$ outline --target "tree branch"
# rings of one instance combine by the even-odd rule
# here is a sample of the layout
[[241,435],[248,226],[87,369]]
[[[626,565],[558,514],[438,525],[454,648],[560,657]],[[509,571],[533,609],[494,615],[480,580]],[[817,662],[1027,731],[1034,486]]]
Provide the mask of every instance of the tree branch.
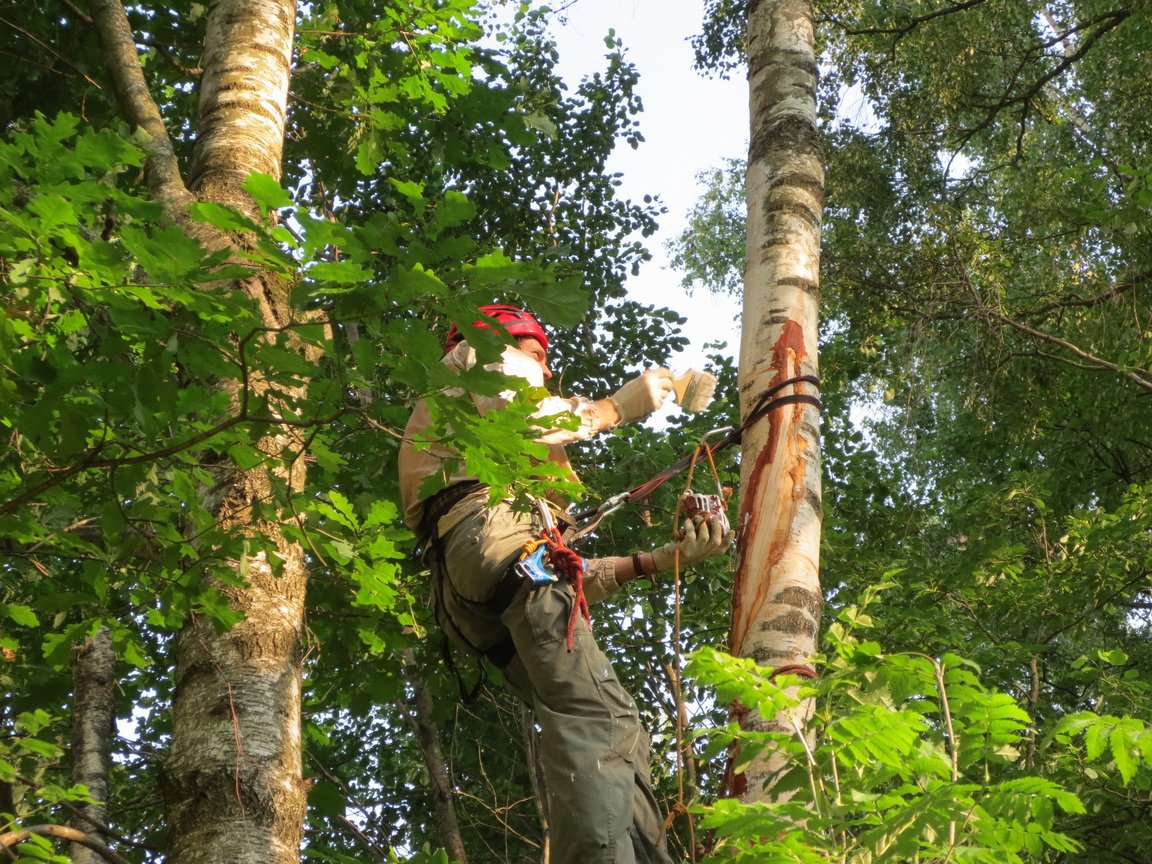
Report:
[[[87,639],[79,649],[73,665],[74,693],[71,736],[72,782],[86,786],[93,800],[80,805],[71,826],[78,830],[87,825],[103,825],[107,820],[107,806],[112,744],[115,733],[116,654],[113,648],[112,632],[106,627],[102,627],[95,635]],[[95,864],[99,852],[74,841],[72,856],[74,864]]]
[[[4,17],[0,17],[0,22],[17,32],[36,44],[41,49],[75,70],[84,78],[86,82],[97,89],[102,89],[99,83],[88,75],[73,61],[54,47],[40,38],[33,32]],[[52,66],[43,66],[42,68],[51,70]],[[23,57],[20,62],[26,62]]]
[[823,19],[831,22],[841,29],[848,36],[867,35],[893,35],[899,37],[906,35],[920,25],[934,19],[963,11],[983,4],[984,0],[967,0],[956,4],[911,18],[902,26],[897,27],[851,28],[847,26],[834,16],[828,16]]
[[168,219],[184,227],[190,226],[186,208],[196,200],[184,184],[172,143],[157,106],[151,95],[141,67],[134,37],[121,0],[91,0],[92,20],[98,32],[108,71],[121,113],[129,123],[147,135],[145,174],[152,197],[161,204]]
[[455,810],[450,773],[441,748],[439,732],[433,720],[433,699],[417,667],[418,663],[415,653],[410,647],[400,652],[401,665],[412,691],[412,698],[400,700],[399,705],[415,736],[423,757],[430,785],[431,796],[443,847],[452,861],[464,864],[467,858]]
[[[1131,14],[1130,10],[1117,10],[1102,14],[1073,28],[1069,33],[1077,32],[1099,24],[1097,29],[1089,33],[1075,51],[1065,53],[1063,59],[1034,81],[1021,92],[1013,96],[1010,92],[1005,92],[992,103],[984,102],[986,113],[983,120],[967,130],[955,150],[960,151],[981,131],[992,126],[998,114],[1012,105],[1021,105],[1021,133],[1018,139],[1018,150],[1022,148],[1023,129],[1029,108],[1033,101],[1051,82],[1070,69],[1091,50],[1098,40],[1121,24]],[[1019,74],[1029,62],[1029,58],[1023,57],[1010,84],[1015,84]],[[1056,44],[1068,35],[1064,34],[1060,39],[1038,46],[1041,52],[1051,44]]]
[[1031,336],[1036,339],[1060,346],[1090,364],[1090,368],[1118,372],[1144,389],[1152,393],[1152,378],[1147,378],[1139,372],[1126,369],[1117,364],[1093,354],[1068,341],[1056,336],[1039,330],[1014,319],[998,311],[982,305],[979,310],[1010,327]]
[[0,848],[8,848],[25,842],[30,839],[33,835],[58,838],[82,845],[98,854],[112,864],[133,864],[129,860],[120,855],[100,841],[90,835],[73,828],[59,825],[43,824],[28,827],[0,835]]
[[71,0],[60,0],[61,4],[71,12],[83,23],[89,26],[93,24],[93,18]]

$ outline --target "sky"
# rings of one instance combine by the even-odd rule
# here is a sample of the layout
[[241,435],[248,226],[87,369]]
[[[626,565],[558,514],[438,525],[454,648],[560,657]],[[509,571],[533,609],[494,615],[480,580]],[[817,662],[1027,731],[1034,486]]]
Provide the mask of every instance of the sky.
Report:
[[566,23],[555,28],[560,59],[559,70],[571,88],[585,75],[603,68],[604,38],[612,28],[623,41],[627,56],[640,72],[639,90],[644,106],[640,129],[646,140],[636,151],[622,143],[613,155],[607,170],[622,173],[622,195],[637,200],[647,193],[658,197],[669,210],[660,220],[660,231],[645,242],[654,257],[628,283],[629,293],[635,300],[672,308],[688,319],[683,332],[692,341],[689,351],[671,361],[677,372],[702,363],[704,344],[727,338],[731,354],[738,348],[738,302],[696,290],[690,298],[679,286],[681,276],[670,268],[664,243],[682,231],[687,213],[701,191],[695,179],[698,172],[720,165],[725,158],[742,157],[746,149],[748,118],[746,81],[740,70],[729,80],[703,77],[693,69],[693,52],[689,39],[702,28],[703,0],[576,0],[563,11]]

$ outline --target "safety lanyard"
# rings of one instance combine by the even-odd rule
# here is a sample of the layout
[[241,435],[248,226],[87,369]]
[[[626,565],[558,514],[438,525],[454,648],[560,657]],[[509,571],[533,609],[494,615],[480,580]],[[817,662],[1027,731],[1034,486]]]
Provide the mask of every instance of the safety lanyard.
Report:
[[[594,529],[606,516],[627,504],[645,499],[666,482],[692,465],[703,451],[711,458],[731,446],[740,442],[746,429],[776,409],[790,404],[808,404],[822,410],[822,404],[818,397],[799,393],[776,396],[782,389],[806,382],[819,390],[820,382],[815,375],[800,375],[783,380],[768,388],[759,398],[740,426],[715,428],[706,433],[700,447],[663,470],[648,480],[624,492],[613,495],[594,508],[576,514],[572,517],[579,527],[575,534],[577,538]],[[719,434],[724,436],[709,444],[708,439]]]

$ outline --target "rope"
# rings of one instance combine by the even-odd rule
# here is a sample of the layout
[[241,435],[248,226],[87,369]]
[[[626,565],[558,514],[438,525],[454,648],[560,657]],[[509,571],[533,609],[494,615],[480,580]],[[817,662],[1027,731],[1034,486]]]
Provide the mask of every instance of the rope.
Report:
[[622,504],[642,500],[648,496],[670,479],[695,463],[702,449],[711,461],[716,454],[741,441],[743,433],[752,425],[778,408],[795,404],[809,404],[822,411],[823,405],[819,398],[808,394],[796,393],[783,396],[775,396],[786,387],[807,383],[819,389],[820,379],[812,375],[800,375],[785,379],[770,387],[762,393],[742,423],[713,444],[701,444],[690,455],[682,458],[648,480],[619,495],[613,497],[599,506],[574,515],[573,520],[579,523],[589,519],[595,520],[592,524],[581,527],[577,536],[582,535],[593,529],[602,517],[607,514],[609,504],[614,509]]
[[[689,859],[695,864],[696,858],[695,822],[685,800],[686,795],[685,784],[686,739],[684,725],[686,710],[681,686],[683,658],[682,641],[682,600],[680,560],[677,550],[673,560],[674,621],[673,628],[673,665],[670,680],[676,716],[676,768],[678,797],[665,821],[662,833],[666,833],[678,817],[683,816],[688,820]],[[672,524],[674,533],[679,520],[683,497],[690,492],[697,463],[701,452],[707,455],[710,468],[718,490],[721,486],[721,481],[713,456],[714,450],[703,440],[694,450],[688,461],[688,474],[683,492],[678,500]]]
[[574,634],[578,616],[582,616],[590,626],[591,620],[589,606],[584,592],[583,577],[585,566],[584,559],[572,549],[566,546],[558,529],[553,527],[543,529],[541,536],[543,542],[547,543],[550,562],[559,575],[564,576],[572,584],[574,593],[574,602],[568,625],[566,637],[566,647],[569,652],[573,650]]

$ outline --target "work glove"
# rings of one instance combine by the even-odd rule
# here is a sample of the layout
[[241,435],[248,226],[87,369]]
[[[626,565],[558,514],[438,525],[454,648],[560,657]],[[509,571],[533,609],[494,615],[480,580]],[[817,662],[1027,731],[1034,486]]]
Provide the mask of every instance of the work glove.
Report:
[[609,397],[619,415],[621,424],[628,423],[646,417],[661,407],[673,390],[673,380],[668,370],[648,370],[622,386],[616,393]]
[[676,567],[676,553],[679,549],[679,564],[681,568],[724,553],[731,546],[734,536],[734,531],[728,528],[724,521],[711,514],[699,513],[683,523],[681,539],[655,550],[651,553],[653,562],[657,572],[668,572]]

